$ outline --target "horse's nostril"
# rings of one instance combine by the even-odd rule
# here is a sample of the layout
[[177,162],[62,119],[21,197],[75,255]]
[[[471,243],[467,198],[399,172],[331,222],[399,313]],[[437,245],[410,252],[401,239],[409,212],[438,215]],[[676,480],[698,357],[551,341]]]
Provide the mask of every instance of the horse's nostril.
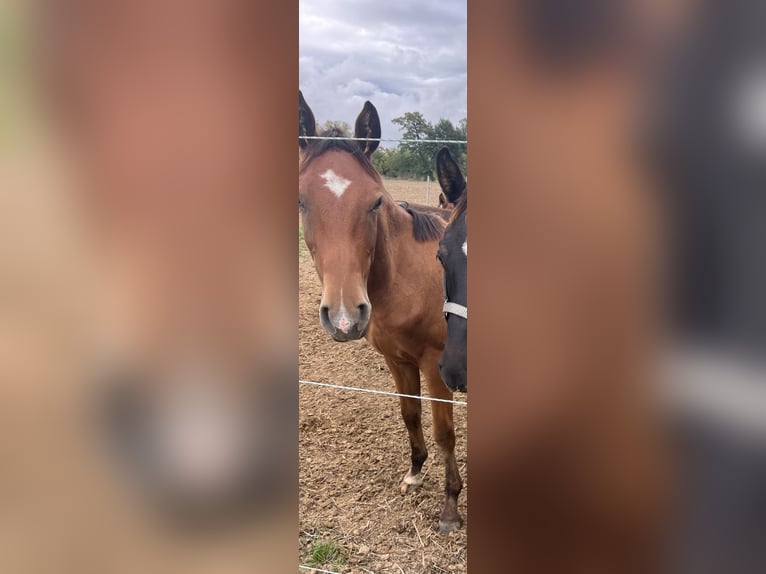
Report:
[[360,320],[362,322],[366,321],[369,317],[370,311],[370,307],[367,303],[363,303],[358,305]]
[[320,318],[323,323],[328,324],[330,323],[329,314],[329,306],[327,305],[321,305],[320,308]]

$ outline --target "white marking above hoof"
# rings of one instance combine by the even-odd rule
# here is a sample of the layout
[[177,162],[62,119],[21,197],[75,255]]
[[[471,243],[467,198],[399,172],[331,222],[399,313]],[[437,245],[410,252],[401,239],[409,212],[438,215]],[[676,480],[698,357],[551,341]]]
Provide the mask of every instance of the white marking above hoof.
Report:
[[403,482],[408,485],[419,486],[423,484],[423,478],[422,473],[418,473],[414,475],[409,472],[404,478]]
[[410,491],[414,490],[423,484],[423,477],[421,472],[415,475],[408,473],[404,478],[401,485],[401,493],[405,494]]
[[333,170],[329,169],[320,176],[326,181],[325,186],[339,198],[342,196],[351,182],[343,177],[338,175]]

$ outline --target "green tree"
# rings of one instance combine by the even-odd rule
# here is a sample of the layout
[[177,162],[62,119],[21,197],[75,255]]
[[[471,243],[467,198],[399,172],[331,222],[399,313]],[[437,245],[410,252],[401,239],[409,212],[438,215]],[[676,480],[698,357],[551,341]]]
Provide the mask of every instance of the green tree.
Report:
[[[372,161],[378,171],[385,177],[423,179],[429,176],[435,179],[435,160],[438,150],[445,144],[414,141],[401,143],[393,148],[380,147],[372,157]],[[420,112],[408,112],[392,121],[399,126],[402,139],[413,140],[467,140],[467,121],[464,117],[456,126],[449,119],[440,119],[435,125],[428,122]],[[465,175],[467,164],[467,145],[459,144],[446,144]],[[339,122],[326,122],[323,127],[336,127]]]
[[[420,112],[406,112],[404,115],[393,119],[393,123],[398,125],[403,139],[414,140],[425,140],[433,138],[434,128],[423,116]],[[413,168],[415,177],[424,178],[432,173],[432,163],[438,149],[435,144],[415,142],[401,142],[398,147],[409,152],[414,162]]]
[[377,170],[385,177],[398,178],[419,178],[418,163],[416,157],[408,150],[399,146],[395,148],[379,148],[372,157],[372,161]]
[[[446,119],[442,119],[434,126],[433,133],[433,139],[450,140],[466,140],[467,124],[465,117],[459,122],[457,127],[453,125],[451,121]],[[458,164],[465,175],[466,171],[467,155],[467,145],[460,143],[452,143],[448,144],[436,144],[437,151],[444,145],[448,148],[452,156]],[[432,161],[433,162],[436,154],[434,153]]]
[[[456,127],[449,119],[441,119],[434,125],[427,121],[420,112],[407,112],[403,116],[393,119],[393,123],[398,124],[402,139],[415,140],[466,140],[467,130],[467,119],[462,119]],[[389,169],[393,169],[395,163],[401,168],[406,168],[408,175],[424,179],[429,175],[434,177],[435,159],[439,149],[445,144],[413,141],[400,143],[396,150],[404,157],[397,157],[398,162],[393,162],[393,158],[389,158]],[[446,145],[465,174],[467,165],[467,145],[452,143]]]

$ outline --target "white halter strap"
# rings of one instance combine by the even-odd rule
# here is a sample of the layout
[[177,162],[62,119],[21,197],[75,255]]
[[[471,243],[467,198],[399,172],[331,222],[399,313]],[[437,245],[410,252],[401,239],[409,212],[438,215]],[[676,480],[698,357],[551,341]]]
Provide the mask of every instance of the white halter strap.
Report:
[[467,307],[456,303],[445,300],[443,307],[443,311],[445,314],[453,314],[463,318],[467,320]]

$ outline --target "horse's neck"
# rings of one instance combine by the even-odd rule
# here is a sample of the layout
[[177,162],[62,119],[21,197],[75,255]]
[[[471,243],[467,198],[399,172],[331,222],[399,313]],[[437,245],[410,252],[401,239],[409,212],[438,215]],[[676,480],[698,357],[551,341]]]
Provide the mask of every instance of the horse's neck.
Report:
[[406,219],[411,217],[392,201],[385,204],[378,223],[378,232],[375,250],[367,284],[368,292],[373,308],[388,301],[397,275],[397,270],[402,267],[403,260],[408,256],[408,251],[403,244],[404,235],[410,222]]

